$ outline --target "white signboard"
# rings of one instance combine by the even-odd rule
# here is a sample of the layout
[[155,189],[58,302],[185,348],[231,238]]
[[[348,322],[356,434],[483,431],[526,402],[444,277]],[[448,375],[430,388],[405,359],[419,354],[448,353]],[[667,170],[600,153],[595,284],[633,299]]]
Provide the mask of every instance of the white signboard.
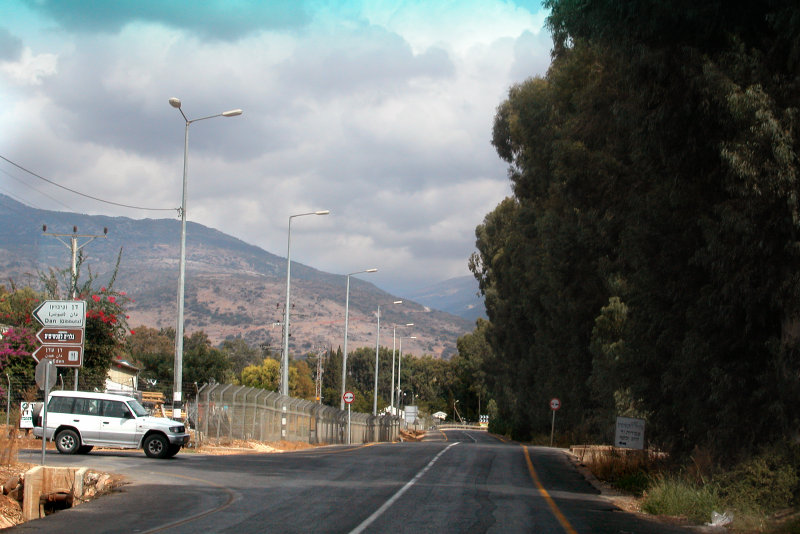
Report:
[[645,423],[644,419],[621,417],[617,417],[616,423],[615,442],[615,446],[623,448],[637,449],[640,450],[644,449]]
[[404,412],[405,418],[405,422],[413,424],[417,420],[418,412],[418,407],[410,405],[405,407]]
[[34,403],[30,402],[22,402],[20,409],[20,423],[19,428],[23,429],[32,428],[34,427],[33,422],[33,415]]
[[56,301],[48,300],[39,305],[33,312],[33,316],[45,327],[68,327],[83,328],[85,324],[86,301]]

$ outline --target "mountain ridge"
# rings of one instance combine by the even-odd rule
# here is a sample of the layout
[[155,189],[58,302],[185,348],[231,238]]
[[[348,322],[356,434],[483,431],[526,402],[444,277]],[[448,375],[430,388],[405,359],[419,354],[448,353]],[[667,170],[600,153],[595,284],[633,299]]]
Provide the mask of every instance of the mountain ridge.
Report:
[[[179,255],[180,221],[168,219],[137,219],[35,209],[0,194],[0,275],[21,285],[38,285],[38,272],[66,269],[70,260],[68,244],[42,232],[42,225],[47,224],[49,232],[67,233],[77,226],[79,234],[102,235],[104,227],[108,228],[108,236],[93,241],[82,249],[86,259],[84,264],[100,282],[109,278],[121,248],[122,258],[114,287],[125,291],[135,299],[129,309],[129,326],[175,327]],[[241,337],[254,346],[280,347],[281,327],[285,297],[286,259],[212,228],[193,222],[187,222],[185,313],[184,323],[187,334],[202,329],[215,344],[231,337]],[[406,298],[401,306],[384,306],[399,298],[364,280],[351,278],[348,333],[348,349],[353,350],[361,346],[375,346],[375,310],[381,305],[381,341],[386,340],[393,324],[415,323],[413,335],[419,339],[403,342],[408,353],[447,358],[456,353],[456,338],[472,330],[473,323],[466,319]],[[291,349],[294,354],[325,348],[336,348],[343,344],[346,276],[329,273],[292,261],[292,282]]]

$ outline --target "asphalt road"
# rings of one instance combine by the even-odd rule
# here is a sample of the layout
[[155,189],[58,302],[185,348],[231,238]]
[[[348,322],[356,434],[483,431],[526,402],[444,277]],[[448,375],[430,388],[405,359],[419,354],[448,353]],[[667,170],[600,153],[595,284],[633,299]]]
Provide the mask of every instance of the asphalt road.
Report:
[[[661,525],[620,511],[603,498],[574,468],[562,451],[503,442],[482,432],[450,431],[430,434],[424,442],[326,447],[289,453],[214,456],[181,452],[171,460],[151,460],[140,451],[94,452],[85,456],[66,456],[48,452],[46,465],[83,465],[128,476],[131,481],[122,491],[8,530],[12,532],[71,533],[195,533],[199,531],[219,533],[311,532],[322,533],[398,532],[609,533],[686,533],[685,529]],[[38,463],[41,452],[22,452],[19,460]]]

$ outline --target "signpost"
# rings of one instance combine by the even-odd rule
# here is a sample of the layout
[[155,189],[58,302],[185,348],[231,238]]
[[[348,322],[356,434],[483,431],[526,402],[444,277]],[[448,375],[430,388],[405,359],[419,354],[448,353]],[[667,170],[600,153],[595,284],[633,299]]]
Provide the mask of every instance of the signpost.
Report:
[[617,447],[644,450],[645,419],[624,417],[618,416],[616,420],[615,439],[615,444]]
[[54,301],[48,300],[39,305],[33,312],[34,317],[44,326],[85,328],[85,319],[86,301]]
[[75,391],[78,386],[77,373],[82,364],[84,348],[84,334],[86,311],[86,302],[74,300],[68,301],[62,301],[46,300],[33,311],[34,318],[42,324],[43,328],[37,332],[36,338],[43,344],[31,354],[37,362],[49,360],[58,367],[75,367]]
[[83,350],[83,346],[78,345],[74,346],[66,345],[42,345],[35,350],[32,354],[33,358],[38,362],[44,359],[52,360],[57,367],[81,367],[82,363]]
[[82,345],[84,332],[83,328],[59,328],[45,327],[38,331],[36,335],[37,340],[44,344]]
[[55,366],[51,360],[47,359],[43,359],[37,365],[35,371],[35,380],[38,387],[44,390],[44,401],[42,411],[43,422],[42,425],[42,445],[41,464],[45,466],[46,448],[47,438],[46,434],[47,428],[47,407],[50,391],[56,380],[57,375]]
[[551,437],[550,444],[551,448],[553,446],[555,417],[556,411],[560,409],[561,405],[559,398],[552,398],[549,404],[552,411]]
[[351,404],[354,400],[354,393],[350,391],[346,391],[343,395],[343,399],[347,406],[348,411],[347,426],[347,444],[351,444]]

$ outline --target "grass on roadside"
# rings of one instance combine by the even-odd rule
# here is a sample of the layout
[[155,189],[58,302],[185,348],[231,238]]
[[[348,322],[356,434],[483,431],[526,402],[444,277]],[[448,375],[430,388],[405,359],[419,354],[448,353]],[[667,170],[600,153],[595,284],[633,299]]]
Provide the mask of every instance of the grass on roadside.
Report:
[[654,515],[663,515],[687,518],[691,523],[700,524],[709,521],[714,511],[721,512],[721,499],[713,487],[709,485],[699,486],[678,477],[666,476],[655,480],[646,491],[642,508],[644,512]]
[[649,514],[682,517],[698,525],[711,521],[713,512],[733,514],[732,529],[737,532],[759,532],[775,534],[800,534],[800,513],[797,509],[800,493],[800,445],[784,442],[765,447],[758,453],[732,467],[723,470],[717,467],[709,451],[695,450],[688,465],[681,468],[673,465],[668,467],[662,455],[644,454],[607,447],[595,447],[585,463],[598,478],[621,490],[642,497],[641,510]]

